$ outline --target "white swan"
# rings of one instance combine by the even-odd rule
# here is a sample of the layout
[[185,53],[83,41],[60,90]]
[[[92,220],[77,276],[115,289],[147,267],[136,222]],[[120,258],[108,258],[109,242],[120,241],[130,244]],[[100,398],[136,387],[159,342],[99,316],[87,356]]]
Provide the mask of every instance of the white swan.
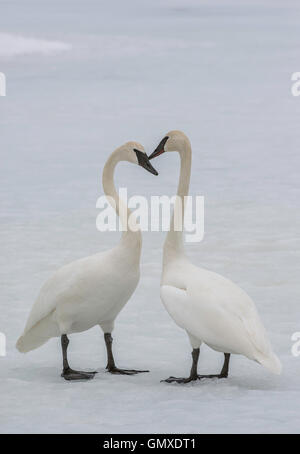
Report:
[[[186,330],[193,348],[192,357],[193,361],[190,376],[186,378],[180,378],[170,377],[166,382],[176,382],[185,383],[205,377],[197,374],[197,367],[201,343],[203,342],[215,350],[225,354],[224,364],[220,374],[206,376],[222,378],[228,376],[230,353],[241,354],[261,364],[274,373],[280,373],[281,369],[280,361],[273,352],[266,333],[253,302],[247,294],[231,281],[218,274],[192,265],[185,256],[181,231],[177,231],[174,227],[174,212],[170,228],[165,241],[163,257],[163,266],[161,284],[161,299],[169,314],[180,327]],[[191,146],[189,140],[185,134],[179,131],[170,131],[149,158],[149,160],[167,151],[177,151],[181,159],[181,165],[180,178],[177,193],[181,201],[188,194],[189,188],[191,165]],[[179,211],[175,204],[174,211],[178,215]],[[181,210],[181,222],[185,211]]]
[[145,371],[121,370],[115,366],[112,350],[112,339],[111,335],[116,317],[132,295],[139,281],[140,252],[142,243],[141,233],[134,221],[131,213],[130,220],[131,229],[128,224],[129,216],[131,212],[118,196],[113,182],[114,168],[119,161],[126,161],[140,165],[153,174],[159,175],[151,165],[143,147],[137,142],[128,142],[114,151],[106,162],[103,172],[103,187],[108,199],[121,219],[124,231],[118,245],[110,250],[75,261],[59,269],[43,286],[31,311],[23,333],[17,342],[17,349],[24,353],[39,347],[52,337],[61,336],[61,340],[63,356],[63,367],[62,376],[67,380],[88,379],[93,377],[95,372],[87,372],[75,371],[70,368],[67,360],[68,334],[87,330],[96,325],[100,325],[103,331],[107,350],[107,368],[109,372],[129,375]]

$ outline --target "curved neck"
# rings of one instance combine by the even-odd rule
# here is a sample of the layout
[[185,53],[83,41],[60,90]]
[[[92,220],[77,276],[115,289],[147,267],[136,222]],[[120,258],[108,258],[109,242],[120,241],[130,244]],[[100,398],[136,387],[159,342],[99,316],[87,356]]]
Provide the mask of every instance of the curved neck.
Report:
[[[134,215],[117,193],[114,183],[114,174],[115,168],[118,162],[125,160],[122,155],[122,151],[119,147],[109,157],[104,167],[103,172],[102,180],[104,192],[107,197],[109,202],[120,218],[123,231],[121,241],[121,243],[130,245],[137,244],[140,249],[141,247],[142,239],[140,230],[136,222]],[[130,220],[130,226],[129,223],[129,218]]]
[[170,229],[167,235],[164,246],[164,254],[168,257],[171,255],[184,253],[183,242],[184,218],[185,205],[186,203],[185,196],[187,196],[189,192],[189,188],[191,171],[191,148],[190,143],[186,143],[185,149],[179,152],[181,164],[179,181],[176,200],[170,225]]

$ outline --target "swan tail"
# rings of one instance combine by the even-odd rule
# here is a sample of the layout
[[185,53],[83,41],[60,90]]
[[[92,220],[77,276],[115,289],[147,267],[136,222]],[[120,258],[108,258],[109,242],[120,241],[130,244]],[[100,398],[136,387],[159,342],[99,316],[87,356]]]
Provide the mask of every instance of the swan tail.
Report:
[[46,343],[50,338],[59,336],[60,334],[57,324],[53,321],[51,316],[48,316],[41,320],[35,325],[26,332],[21,335],[16,344],[16,348],[17,348],[19,352],[24,353],[28,352],[37,348]]
[[16,347],[20,353],[26,353],[39,347],[45,343],[46,343],[49,338],[35,338],[37,337],[30,335],[32,334],[30,331],[22,336],[21,335],[16,344]]
[[278,375],[281,373],[282,369],[282,365],[278,357],[273,353],[270,354],[272,355],[267,356],[259,355],[256,359],[259,363],[271,372]]

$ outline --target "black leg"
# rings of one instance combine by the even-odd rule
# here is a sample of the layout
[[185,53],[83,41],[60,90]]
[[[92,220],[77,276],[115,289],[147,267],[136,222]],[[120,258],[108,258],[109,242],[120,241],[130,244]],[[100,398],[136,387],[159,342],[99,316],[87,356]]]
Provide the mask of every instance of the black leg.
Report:
[[113,339],[111,335],[111,333],[105,333],[104,336],[107,352],[107,364],[106,368],[109,372],[113,374],[132,375],[139,374],[137,373],[150,372],[147,370],[136,370],[124,369],[120,369],[116,367],[113,355],[112,349],[112,345]]
[[197,369],[200,351],[198,347],[197,349],[193,349],[192,354],[192,365],[189,377],[185,378],[177,378],[172,376],[165,380],[161,381],[169,383],[175,382],[180,383],[188,383],[195,380],[205,378],[227,378],[228,376],[230,354],[225,353],[224,356],[225,357],[223,366],[220,374],[208,375],[197,375]]
[[193,349],[192,354],[192,365],[190,373],[190,376],[186,378],[177,378],[172,376],[165,380],[161,380],[164,382],[170,383],[174,382],[181,383],[188,383],[192,381],[194,381],[198,379],[197,370],[198,363],[200,351],[199,347],[195,349]]
[[226,378],[228,377],[229,369],[230,354],[226,353],[224,355],[224,363],[220,374],[220,378]]
[[67,336],[65,334],[61,336],[61,341],[63,360],[63,370],[61,376],[66,380],[87,380],[93,378],[94,376],[97,372],[89,372],[77,371],[70,368],[67,357],[67,349],[69,344],[69,340]]
[[220,373],[221,374],[205,375],[198,375],[198,379],[207,378],[219,378],[219,379],[228,377],[229,368],[230,354],[226,353],[224,353],[224,361],[222,369]]

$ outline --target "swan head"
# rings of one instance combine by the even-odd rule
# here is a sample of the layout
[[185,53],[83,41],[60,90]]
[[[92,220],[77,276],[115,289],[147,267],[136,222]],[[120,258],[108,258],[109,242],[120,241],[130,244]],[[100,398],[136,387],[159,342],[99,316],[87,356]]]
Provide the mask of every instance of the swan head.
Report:
[[139,165],[154,175],[158,175],[158,173],[154,167],[152,166],[146,153],[143,146],[137,142],[130,141],[132,142],[128,142],[121,147],[121,151],[123,156],[123,159],[134,164]]
[[188,145],[190,148],[190,142],[187,136],[182,132],[178,130],[174,130],[168,132],[165,137],[161,140],[157,147],[154,151],[149,157],[150,160],[156,157],[165,152],[171,152],[176,151],[181,153],[185,151]]

